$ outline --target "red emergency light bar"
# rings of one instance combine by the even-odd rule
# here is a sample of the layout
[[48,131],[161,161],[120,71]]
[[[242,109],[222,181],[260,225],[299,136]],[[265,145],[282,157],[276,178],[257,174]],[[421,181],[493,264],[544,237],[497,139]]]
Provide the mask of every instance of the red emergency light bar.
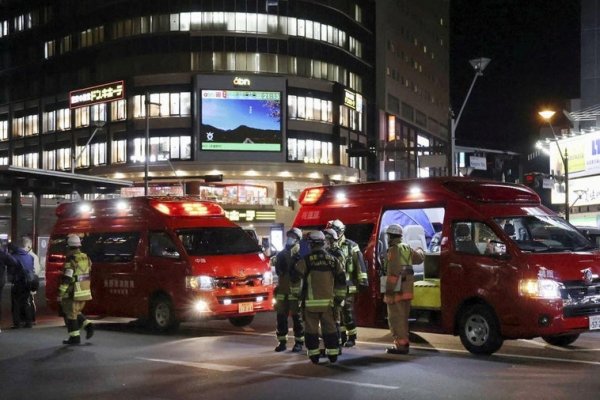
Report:
[[150,201],[151,206],[163,214],[171,216],[218,216],[225,216],[225,211],[221,206],[215,203],[195,201],[157,201]]

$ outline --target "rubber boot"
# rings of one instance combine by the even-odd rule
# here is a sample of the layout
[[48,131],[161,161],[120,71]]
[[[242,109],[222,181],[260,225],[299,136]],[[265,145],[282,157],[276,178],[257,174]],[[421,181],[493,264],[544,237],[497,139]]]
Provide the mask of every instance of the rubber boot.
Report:
[[278,346],[273,350],[276,352],[281,352],[285,351],[287,347],[286,346],[286,342],[279,342]]
[[81,343],[81,340],[79,332],[79,325],[77,320],[67,320],[67,327],[69,334],[69,338],[65,340],[63,340],[63,344],[70,345],[77,345]]
[[345,330],[341,330],[343,331],[340,331],[340,347],[344,346],[348,339],[348,338],[347,334]]
[[356,345],[356,335],[349,335],[348,339],[347,340],[344,344],[344,347],[348,348],[353,347]]
[[295,342],[295,343],[292,349],[292,352],[297,353],[297,352],[301,352],[303,348],[303,343],[299,342]]
[[394,346],[387,349],[386,352],[389,354],[408,354],[409,352],[409,343],[405,341],[402,341],[399,340],[395,341]]
[[81,328],[82,326],[86,333],[86,339],[90,339],[94,334],[94,327],[92,323],[82,314],[79,314],[77,318],[78,323]]
[[314,364],[318,364],[319,362],[319,357],[318,355],[314,355],[309,357],[312,363]]
[[92,323],[88,321],[88,322],[85,326],[84,324],[84,328],[86,332],[86,338],[87,340],[91,339],[94,334],[94,327]]

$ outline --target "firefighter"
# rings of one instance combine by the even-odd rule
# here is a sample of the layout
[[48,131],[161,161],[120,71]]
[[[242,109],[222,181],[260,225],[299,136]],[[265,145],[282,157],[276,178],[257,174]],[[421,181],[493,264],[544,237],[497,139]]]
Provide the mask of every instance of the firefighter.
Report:
[[[388,322],[394,342],[394,346],[387,349],[387,353],[394,354],[407,354],[409,350],[409,332],[408,321],[411,301],[413,296],[414,273],[412,264],[421,264],[424,260],[424,251],[420,248],[414,250],[407,244],[402,242],[402,227],[397,224],[391,224],[386,229],[388,246],[384,272],[386,279],[384,297],[384,301],[387,305]],[[398,286],[399,279],[401,284]]]
[[[323,230],[326,240],[326,248],[329,253],[338,259],[338,260],[343,267],[344,263],[345,265],[344,256],[340,249],[338,245],[338,236],[336,231],[331,228]],[[334,308],[334,313],[336,324],[336,328],[338,337],[338,341],[340,349],[340,356],[342,353],[342,348],[343,344],[342,341],[340,328],[341,324],[341,305],[336,305]]]
[[335,230],[338,235],[338,245],[344,257],[344,268],[346,276],[346,283],[347,289],[341,312],[342,317],[341,338],[344,347],[351,347],[355,346],[357,338],[357,329],[355,319],[354,303],[357,291],[357,287],[366,288],[368,285],[368,280],[364,258],[357,243],[345,237],[345,226],[343,222],[338,219],[327,222],[327,227]]
[[[302,231],[297,228],[292,228],[286,234],[287,238],[286,240],[285,249],[278,253],[274,259],[275,271],[278,277],[278,284],[275,290],[276,296],[276,302],[275,306],[277,322],[277,326],[276,333],[279,343],[275,350],[277,352],[285,351],[286,347],[288,330],[288,316],[292,317],[295,343],[291,352],[301,352],[304,344],[304,330],[303,323],[299,307],[299,297],[301,284],[297,279],[293,279],[297,273],[294,268],[295,263],[300,260],[299,252],[300,248],[300,240],[302,237]],[[297,282],[292,285],[292,280]]]
[[86,332],[86,339],[90,339],[94,333],[94,328],[92,323],[81,313],[87,301],[92,300],[90,283],[91,265],[91,261],[87,255],[80,250],[81,242],[80,237],[74,234],[69,234],[67,238],[67,243],[68,249],[62,275],[62,280],[58,289],[60,306],[64,315],[69,336],[68,339],[63,341],[63,344],[73,345],[81,343],[80,334],[82,327]]
[[299,261],[295,267],[303,281],[301,296],[302,306],[304,313],[306,346],[308,356],[313,363],[317,364],[321,353],[319,346],[319,326],[322,334],[326,354],[330,362],[336,362],[339,352],[334,313],[334,305],[342,303],[345,293],[345,277],[343,269],[339,261],[325,250],[325,235],[319,231],[311,231],[307,237],[310,248],[310,253]]

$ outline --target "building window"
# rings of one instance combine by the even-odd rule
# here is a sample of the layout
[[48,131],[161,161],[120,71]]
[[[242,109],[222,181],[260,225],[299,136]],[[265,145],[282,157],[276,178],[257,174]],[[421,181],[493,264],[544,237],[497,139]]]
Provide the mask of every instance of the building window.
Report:
[[56,49],[55,48],[56,43],[55,40],[53,40],[45,42],[44,47],[44,58],[47,59],[53,57],[55,54]]
[[90,111],[89,107],[82,107],[75,109],[74,114],[75,112],[75,128],[77,128],[89,126],[90,116]]
[[[182,92],[180,93],[150,93],[150,102],[156,104],[151,104],[150,109],[150,117],[164,117],[187,116],[191,115],[191,92]],[[145,118],[145,95],[137,95],[133,97],[134,107],[134,118]]]
[[56,129],[56,111],[50,111],[48,112],[44,112],[43,115],[43,133],[54,132]]
[[8,21],[9,20],[2,20],[4,21],[0,21],[0,38],[8,35],[9,33],[8,26],[9,28]]
[[[149,162],[162,161],[176,159],[187,160],[191,159],[191,136],[181,136],[179,137],[154,137],[150,138],[150,153]],[[133,140],[133,153],[130,160],[134,163],[145,161],[145,138],[137,138]]]
[[56,152],[53,150],[47,150],[43,151],[43,157],[42,164],[44,169],[53,170],[57,169],[56,168]]
[[317,98],[289,95],[288,98],[288,115],[290,119],[302,119],[333,123],[332,108],[332,101]]
[[127,155],[127,140],[112,140],[112,164],[119,164],[126,163]]
[[358,23],[362,23],[362,9],[359,5],[355,5],[354,10],[354,18]]
[[292,138],[288,138],[288,161],[301,161],[305,163],[326,164],[333,164],[333,144],[330,142],[324,142],[316,140],[308,140]]
[[110,103],[111,107],[111,121],[116,121],[125,120],[127,117],[127,103],[125,99],[120,99],[122,100],[117,100]]
[[66,108],[64,109],[60,109],[56,111],[56,118],[57,122],[56,127],[57,130],[62,131],[71,129],[71,116],[70,109]]
[[4,141],[8,140],[8,121],[6,120],[0,120],[0,141]]
[[70,170],[71,166],[71,149],[72,148],[69,147],[65,148],[60,148],[56,150],[56,170]]
[[90,113],[91,113],[90,117],[92,122],[97,121],[102,122],[106,122],[107,118],[105,117],[107,116],[106,109],[106,103],[102,103],[100,104],[92,105],[90,108]]

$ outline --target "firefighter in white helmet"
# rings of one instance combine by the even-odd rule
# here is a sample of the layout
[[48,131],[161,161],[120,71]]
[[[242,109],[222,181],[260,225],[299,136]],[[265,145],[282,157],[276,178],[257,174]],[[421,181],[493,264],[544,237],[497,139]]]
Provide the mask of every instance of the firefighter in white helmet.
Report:
[[87,255],[80,250],[81,245],[81,241],[78,235],[74,234],[69,234],[67,238],[67,243],[68,249],[61,279],[61,283],[58,289],[60,305],[64,316],[69,335],[68,339],[63,341],[63,344],[74,345],[80,343],[80,329],[86,330],[86,339],[90,339],[94,333],[94,329],[92,323],[84,316],[82,312],[86,302],[92,299],[90,283],[91,265],[91,261]]
[[295,267],[303,281],[301,298],[305,325],[305,341],[309,358],[313,363],[317,364],[321,353],[319,346],[319,331],[322,335],[326,354],[330,362],[336,362],[339,354],[339,346],[334,314],[334,307],[343,301],[346,289],[344,271],[339,261],[325,250],[325,235],[319,231],[311,231],[307,237],[310,247],[310,254],[300,260]]
[[387,349],[389,354],[407,354],[409,350],[409,330],[408,321],[411,301],[413,297],[414,271],[412,265],[424,262],[424,251],[420,248],[414,250],[407,244],[402,242],[402,227],[397,224],[391,224],[386,229],[388,247],[386,261],[384,267],[385,280],[384,301],[387,305],[388,322],[394,342],[394,346]]
[[275,290],[276,303],[275,306],[277,322],[276,335],[279,343],[275,350],[277,352],[285,351],[286,349],[288,330],[288,316],[292,317],[295,342],[291,352],[301,352],[304,342],[304,330],[303,323],[299,307],[299,298],[301,282],[296,279],[294,279],[297,273],[294,267],[296,263],[301,258],[299,254],[302,231],[298,228],[293,227],[286,234],[286,241],[285,248],[274,257],[274,263],[275,269],[278,279],[278,284]]
[[338,237],[338,245],[344,257],[344,267],[346,278],[347,291],[341,311],[342,322],[341,329],[341,338],[342,344],[346,347],[352,347],[356,344],[357,336],[357,330],[354,306],[355,299],[358,287],[365,288],[368,286],[368,279],[365,262],[361,251],[357,243],[345,237],[346,225],[338,219],[327,222],[326,229],[330,228],[336,230]]

